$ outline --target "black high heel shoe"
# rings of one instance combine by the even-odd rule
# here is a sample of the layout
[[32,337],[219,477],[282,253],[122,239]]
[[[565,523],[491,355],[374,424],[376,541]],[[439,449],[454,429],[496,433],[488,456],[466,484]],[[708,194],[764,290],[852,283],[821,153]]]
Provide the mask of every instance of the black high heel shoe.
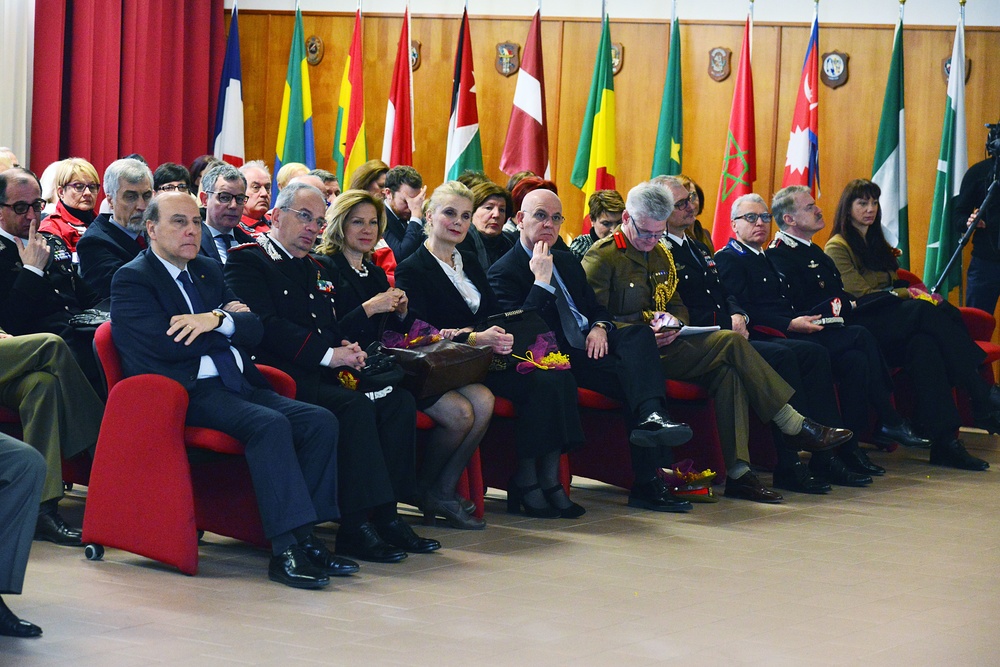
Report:
[[527,516],[535,518],[560,518],[561,514],[560,510],[554,508],[547,504],[543,507],[536,507],[525,502],[525,496],[536,490],[540,490],[540,486],[537,483],[526,487],[522,487],[517,484],[511,478],[507,488],[507,509],[508,513],[515,514],[521,513],[523,506],[523,513]]
[[559,517],[565,519],[574,519],[579,517],[586,513],[586,509],[580,505],[569,499],[570,506],[566,508],[559,508],[553,503],[551,497],[557,493],[564,490],[560,484],[542,491],[543,495],[553,508],[559,512]]

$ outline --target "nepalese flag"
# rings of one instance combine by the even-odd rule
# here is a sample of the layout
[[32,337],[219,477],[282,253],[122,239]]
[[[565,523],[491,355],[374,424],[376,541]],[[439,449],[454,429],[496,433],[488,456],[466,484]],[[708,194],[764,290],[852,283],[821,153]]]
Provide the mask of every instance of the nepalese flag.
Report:
[[817,197],[819,192],[818,137],[818,95],[819,85],[818,4],[817,4],[809,42],[803,66],[801,80],[792,123],[782,187],[793,185],[806,185],[811,188],[813,196]]
[[550,177],[550,168],[545,101],[544,72],[540,31],[540,11],[536,11],[530,26],[517,78],[512,111],[499,168],[508,175],[522,171],[530,171],[547,179]]
[[273,189],[277,191],[276,176],[282,165],[291,162],[301,162],[311,169],[315,168],[315,145],[313,131],[311,96],[300,7],[296,6],[295,23],[281,108],[277,140]]
[[445,173],[446,180],[456,180],[465,170],[483,171],[483,163],[476,97],[476,91],[468,13],[466,8],[463,14],[455,62],[452,99],[447,141]]
[[756,173],[755,113],[750,51],[751,17],[747,16],[735,86],[723,165],[720,181],[712,231],[713,244],[717,249],[725,246],[733,235],[730,215],[732,203],[739,197],[752,192]]
[[[615,124],[616,112],[609,21],[609,17],[605,15],[585,116],[570,182],[582,190],[586,201],[594,191],[605,189],[615,189],[616,162],[615,157],[616,133]],[[589,217],[584,216],[583,233],[589,232]]]
[[398,46],[391,87],[387,107],[382,154],[382,161],[392,167],[399,165],[413,165],[412,157],[415,146],[413,135],[413,121],[412,68],[410,62],[410,24],[409,5],[405,11],[402,30]]
[[337,165],[338,180],[346,186],[347,180],[356,169],[367,161],[367,152],[364,110],[362,42],[362,22],[360,8],[357,12],[352,40],[341,83],[333,154],[333,158]]
[[239,40],[237,5],[234,1],[220,85],[215,126],[213,155],[237,167],[243,164],[245,157],[241,64]]

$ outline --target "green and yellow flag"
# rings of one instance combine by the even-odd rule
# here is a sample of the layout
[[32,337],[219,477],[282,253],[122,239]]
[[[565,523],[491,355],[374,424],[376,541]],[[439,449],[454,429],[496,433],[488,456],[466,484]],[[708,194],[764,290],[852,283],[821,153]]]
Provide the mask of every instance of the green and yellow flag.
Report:
[[282,165],[291,162],[300,162],[314,169],[316,163],[312,116],[312,106],[301,13],[300,8],[296,5],[295,22],[279,120],[275,164],[273,173],[275,178]]

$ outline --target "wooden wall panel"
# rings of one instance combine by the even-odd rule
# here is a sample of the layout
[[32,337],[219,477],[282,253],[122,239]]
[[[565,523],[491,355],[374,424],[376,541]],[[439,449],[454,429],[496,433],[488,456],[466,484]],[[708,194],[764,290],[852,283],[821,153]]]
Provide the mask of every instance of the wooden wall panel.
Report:
[[[852,178],[870,175],[893,32],[892,26],[820,26],[820,53],[836,49],[850,54],[850,81],[839,89],[820,88],[821,203],[831,223],[841,189]],[[702,222],[712,222],[743,27],[742,23],[681,22],[685,131],[683,170],[702,185],[707,197]],[[568,220],[563,232],[575,235],[584,212],[583,195],[568,182],[577,148],[601,26],[597,20],[548,19],[542,25],[551,161]],[[953,27],[907,27],[905,40],[912,269],[921,273],[945,98],[941,59],[951,54]],[[669,26],[665,21],[611,21],[612,41],[625,44],[625,67],[616,78],[618,183],[623,195],[633,184],[648,178],[666,68]],[[755,85],[758,168],[757,192],[768,198],[780,187],[791,120],[808,34],[808,25],[755,25],[753,64]],[[243,11],[241,17],[247,156],[272,162],[293,18],[292,14]],[[443,178],[452,71],[459,24],[458,17],[414,17],[413,38],[422,42],[422,66],[414,73],[416,142],[415,165],[432,188]],[[504,78],[494,69],[495,43],[510,40],[523,45],[531,18],[471,18],[485,171],[500,184],[507,180],[498,167],[517,77]],[[327,45],[324,61],[311,71],[318,166],[330,168],[340,82],[353,28],[353,14],[305,14],[304,32],[321,36]],[[971,28],[966,31],[967,55],[974,61],[966,93],[970,162],[981,160],[985,122],[996,122],[1000,103],[999,29]],[[401,23],[400,17],[368,14],[364,24],[366,119],[369,157],[380,157],[386,101]],[[733,76],[716,84],[707,75],[707,50],[720,45],[733,50]]]

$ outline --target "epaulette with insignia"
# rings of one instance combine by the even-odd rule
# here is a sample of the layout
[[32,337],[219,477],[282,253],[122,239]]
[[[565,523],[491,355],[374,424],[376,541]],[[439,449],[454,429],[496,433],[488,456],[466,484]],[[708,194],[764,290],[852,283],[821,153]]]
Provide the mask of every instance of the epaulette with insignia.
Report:
[[235,251],[243,250],[249,248],[255,248],[260,246],[254,241],[249,242],[237,245],[230,248],[229,251],[231,253]]
[[615,244],[618,249],[624,252],[627,248],[627,242],[624,233],[620,230],[618,230],[613,233],[613,239]]
[[672,251],[674,246],[670,239],[664,235],[658,242],[668,251]]
[[799,242],[791,236],[781,231],[779,231],[769,246],[771,249],[782,245],[786,245],[791,248],[795,248],[799,246]]
[[747,251],[736,239],[730,239],[726,246],[726,247],[731,249],[741,255],[745,255]]

